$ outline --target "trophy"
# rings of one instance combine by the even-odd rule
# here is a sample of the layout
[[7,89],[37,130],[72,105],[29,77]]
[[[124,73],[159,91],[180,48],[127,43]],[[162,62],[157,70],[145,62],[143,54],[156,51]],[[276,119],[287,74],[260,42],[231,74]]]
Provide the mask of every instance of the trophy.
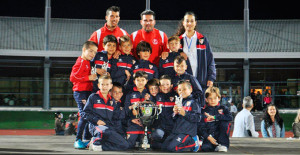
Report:
[[181,95],[178,97],[176,94],[175,99],[175,105],[179,106],[177,107],[182,107],[182,101],[183,99]]
[[162,105],[159,105],[159,106],[154,103],[150,101],[143,101],[137,105],[137,107],[139,110],[139,112],[137,116],[141,121],[144,127],[145,127],[144,132],[144,138],[143,138],[141,147],[146,150],[146,149],[151,147],[150,146],[148,139],[148,128],[153,124],[154,120],[154,119],[158,119],[158,115],[162,112]]
[[102,70],[103,69],[107,72],[109,60],[108,62],[104,62],[102,66]]

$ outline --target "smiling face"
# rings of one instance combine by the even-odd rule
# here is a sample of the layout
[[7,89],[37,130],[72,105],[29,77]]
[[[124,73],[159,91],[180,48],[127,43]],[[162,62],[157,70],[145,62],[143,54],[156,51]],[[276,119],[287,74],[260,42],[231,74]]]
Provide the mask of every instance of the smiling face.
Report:
[[140,51],[138,55],[139,55],[141,60],[149,60],[151,54],[150,51]]
[[191,15],[186,15],[184,16],[183,25],[185,29],[185,31],[193,31],[195,29],[196,25],[196,23],[195,16]]
[[178,51],[180,47],[180,40],[173,40],[169,42],[168,43],[169,49],[173,52],[178,52]]
[[126,42],[123,42],[120,46],[121,51],[126,54],[130,54],[131,52],[132,47],[133,47],[130,41]]
[[141,21],[140,19],[140,23],[145,31],[147,32],[151,32],[153,30],[156,23],[153,15],[143,15]]
[[146,78],[142,77],[137,77],[136,79],[135,77],[134,83],[138,89],[143,89],[147,83],[148,81]]
[[99,79],[98,88],[99,88],[101,93],[104,94],[108,94],[108,93],[112,87],[113,86],[112,81],[111,79]]
[[268,109],[268,111],[267,111],[270,116],[271,117],[275,117],[276,113],[277,113],[276,110],[275,106],[269,106]]
[[175,60],[174,65],[174,69],[177,74],[180,75],[184,74],[187,68],[187,66],[186,61],[183,61],[179,64],[177,60]]
[[103,47],[106,52],[107,50],[108,55],[113,55],[115,53],[117,46],[115,42],[108,42],[104,45],[103,43]]
[[105,15],[105,18],[107,22],[107,26],[112,29],[116,28],[118,25],[120,19],[119,12],[109,11],[109,13],[106,17]]
[[161,79],[160,82],[160,87],[159,85],[161,92],[165,93],[165,94],[170,92],[173,87],[173,85],[172,85],[170,80],[166,79]]
[[123,95],[122,88],[117,88],[119,87],[114,86],[112,89],[111,93],[113,98],[117,101],[120,101]]
[[91,45],[87,48],[83,48],[82,51],[82,57],[84,60],[88,60],[88,61],[92,60],[95,56],[97,52],[97,49],[99,49],[95,46]]
[[152,86],[149,86],[149,91],[152,96],[156,96],[158,94],[159,90],[158,86],[154,85],[150,85]]
[[186,83],[181,83],[183,84],[179,84],[177,89],[177,93],[183,98],[186,98],[190,96],[192,92],[192,87],[190,86]]

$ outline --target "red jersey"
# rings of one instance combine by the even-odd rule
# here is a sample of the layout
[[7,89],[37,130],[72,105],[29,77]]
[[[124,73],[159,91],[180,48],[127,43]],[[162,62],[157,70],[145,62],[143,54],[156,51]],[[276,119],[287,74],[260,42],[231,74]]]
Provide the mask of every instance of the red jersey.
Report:
[[139,42],[142,41],[144,41],[149,42],[152,48],[152,53],[149,59],[150,62],[158,66],[161,53],[165,51],[168,52],[167,46],[168,42],[168,38],[166,34],[164,32],[154,28],[153,31],[149,32],[147,32],[143,29],[141,29],[132,33],[131,36],[130,36],[133,43],[133,54],[138,60],[139,58],[136,53],[136,48]]
[[108,35],[114,35],[117,39],[118,41],[119,39],[119,38],[125,35],[126,35],[130,36],[129,35],[126,31],[118,27],[118,26],[112,31],[107,28],[107,24],[105,22],[105,25],[101,28],[96,31],[90,36],[89,41],[92,41],[96,43],[97,45],[98,43],[98,51],[100,51],[104,50],[103,47],[103,38]]
[[72,68],[72,71],[70,76],[70,80],[73,84],[73,91],[92,91],[93,86],[92,81],[89,80],[89,75],[91,75],[91,68],[90,61],[82,59],[80,55]]

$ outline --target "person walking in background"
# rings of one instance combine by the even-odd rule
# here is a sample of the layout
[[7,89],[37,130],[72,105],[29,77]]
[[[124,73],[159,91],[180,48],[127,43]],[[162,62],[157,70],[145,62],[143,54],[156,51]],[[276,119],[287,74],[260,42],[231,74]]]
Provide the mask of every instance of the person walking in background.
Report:
[[299,138],[300,136],[300,108],[297,113],[297,115],[294,122],[293,122],[292,126],[292,130],[295,138]]
[[272,97],[271,99],[269,92],[268,94],[267,92],[266,97],[264,97],[263,102],[264,100],[263,104],[264,102],[264,108],[266,108],[270,103],[271,105],[272,99]]
[[246,96],[248,97],[244,97],[243,102],[243,110],[239,112],[236,116],[234,120],[234,129],[232,137],[257,137],[259,136],[258,132],[255,131],[255,127],[253,115],[250,112],[253,107],[253,101],[250,96]]
[[231,102],[230,111],[233,117],[234,119],[237,113],[237,108],[233,102]]
[[261,123],[261,128],[262,136],[265,138],[269,138],[267,137],[274,138],[281,138],[285,137],[285,129],[283,119],[280,117],[279,112],[277,108],[274,104],[269,104],[266,109],[264,117]]

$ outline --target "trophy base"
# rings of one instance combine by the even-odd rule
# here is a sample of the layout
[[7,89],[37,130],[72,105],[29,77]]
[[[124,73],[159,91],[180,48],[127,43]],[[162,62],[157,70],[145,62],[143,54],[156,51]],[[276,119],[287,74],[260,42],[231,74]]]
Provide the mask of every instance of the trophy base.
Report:
[[145,150],[150,148],[150,144],[142,144],[141,147]]

